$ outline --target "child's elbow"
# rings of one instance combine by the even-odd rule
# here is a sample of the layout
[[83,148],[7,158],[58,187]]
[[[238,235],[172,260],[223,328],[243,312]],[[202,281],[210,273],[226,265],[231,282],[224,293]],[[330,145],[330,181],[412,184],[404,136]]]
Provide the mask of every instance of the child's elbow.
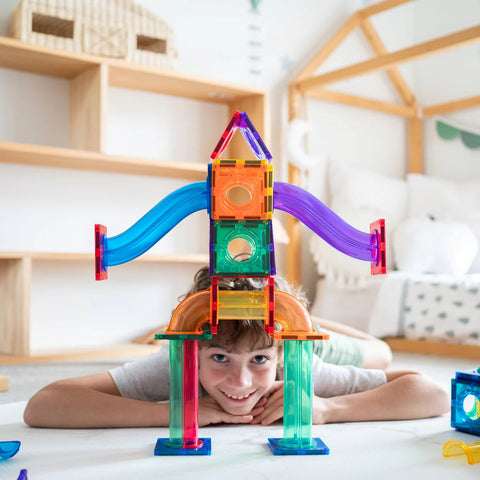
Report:
[[23,419],[24,423],[31,427],[42,427],[41,423],[40,418],[38,414],[39,409],[37,405],[37,399],[34,395],[28,402],[25,408],[23,415]]
[[430,388],[431,408],[432,409],[431,416],[440,416],[445,414],[449,412],[451,407],[450,392],[444,385],[434,380],[430,380],[431,384],[429,388]]
[[441,416],[450,411],[450,399],[449,392],[445,385],[424,374],[416,372],[410,372],[398,379],[402,381],[402,389],[410,400],[410,404],[409,409],[412,415],[411,418],[425,418]]
[[49,404],[52,392],[49,391],[49,387],[45,387],[45,388],[36,393],[28,402],[25,408],[23,415],[23,419],[25,424],[32,427],[42,427],[46,426],[45,421],[45,414],[41,412],[46,412],[51,411]]
[[26,425],[33,427],[38,426],[36,420],[36,414],[33,399],[34,398],[30,399],[25,408],[23,415],[23,420]]
[[439,407],[440,412],[439,415],[442,415],[447,413],[450,412],[451,406],[451,401],[450,394],[449,390],[440,386],[440,391],[439,395],[441,398],[440,403],[441,401],[440,409]]

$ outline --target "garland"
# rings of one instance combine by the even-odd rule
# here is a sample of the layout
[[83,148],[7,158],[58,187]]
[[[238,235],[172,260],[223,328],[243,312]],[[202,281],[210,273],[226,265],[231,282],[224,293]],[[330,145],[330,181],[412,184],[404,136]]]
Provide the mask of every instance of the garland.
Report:
[[480,148],[480,133],[469,131],[454,125],[447,123],[443,120],[436,120],[436,129],[438,134],[442,139],[446,140],[450,140],[460,136],[463,143],[467,148],[474,149]]

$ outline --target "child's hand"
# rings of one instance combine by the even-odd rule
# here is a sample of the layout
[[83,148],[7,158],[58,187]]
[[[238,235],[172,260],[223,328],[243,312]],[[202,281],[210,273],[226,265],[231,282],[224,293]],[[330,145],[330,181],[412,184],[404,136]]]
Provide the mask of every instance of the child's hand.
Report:
[[212,424],[227,423],[250,423],[254,417],[254,415],[259,413],[260,409],[256,408],[248,415],[233,415],[225,412],[215,400],[210,396],[199,398],[199,426],[204,426]]
[[322,398],[314,395],[312,401],[312,424],[317,425],[323,424],[327,423],[326,414],[328,410],[328,405],[330,401],[329,399]]
[[[284,391],[283,386],[283,381],[276,381],[267,394],[257,403],[256,407],[252,413],[254,417],[250,424],[256,424],[269,425],[283,417],[283,395]],[[260,410],[260,413],[255,414],[256,410]]]
[[[272,388],[257,404],[253,413],[254,417],[250,424],[256,424],[269,425],[283,417],[283,400],[284,390],[282,381],[277,381]],[[313,396],[312,403],[312,424],[326,424],[326,419],[325,415],[328,408],[327,404],[328,400],[317,396]],[[260,414],[255,414],[256,410],[260,410]]]

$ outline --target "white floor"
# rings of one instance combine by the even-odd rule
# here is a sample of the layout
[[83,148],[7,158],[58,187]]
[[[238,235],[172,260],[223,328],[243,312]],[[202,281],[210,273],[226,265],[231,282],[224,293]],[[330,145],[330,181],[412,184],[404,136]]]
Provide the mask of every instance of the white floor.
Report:
[[[0,405],[0,440],[20,440],[22,445],[18,454],[9,460],[0,461],[0,479],[16,479],[21,469],[27,468],[30,480],[77,479],[189,479],[261,479],[282,478],[359,480],[364,479],[413,480],[431,478],[438,480],[457,478],[464,480],[480,478],[480,464],[468,465],[465,456],[446,458],[442,457],[442,447],[450,439],[457,438],[467,442],[478,441],[479,437],[460,433],[450,428],[449,416],[423,420],[394,422],[373,422],[313,426],[313,435],[319,437],[329,446],[331,453],[327,456],[276,457],[271,454],[267,444],[267,437],[282,437],[282,425],[268,427],[224,425],[200,429],[200,435],[212,438],[212,455],[208,457],[154,457],[153,450],[157,437],[168,437],[168,428],[134,429],[70,430],[35,429],[25,426],[21,420],[25,401]],[[477,367],[472,361],[396,353],[392,368],[420,370],[447,384],[457,371]],[[106,367],[103,360],[99,366],[94,363],[89,367]]]
[[480,357],[477,361],[466,359],[453,358],[430,355],[415,354],[400,352],[394,352],[392,364],[389,369],[393,370],[404,369],[410,369],[424,373],[441,382],[445,382],[449,385],[451,380],[455,375],[456,371],[478,368],[480,364]]
[[28,364],[10,365],[0,365],[0,375],[9,377],[9,388],[7,392],[0,392],[0,405],[3,404],[27,400],[42,387],[54,381],[67,378],[102,372],[121,365],[125,363],[126,359],[99,359],[95,360],[84,360],[65,362],[59,362]]

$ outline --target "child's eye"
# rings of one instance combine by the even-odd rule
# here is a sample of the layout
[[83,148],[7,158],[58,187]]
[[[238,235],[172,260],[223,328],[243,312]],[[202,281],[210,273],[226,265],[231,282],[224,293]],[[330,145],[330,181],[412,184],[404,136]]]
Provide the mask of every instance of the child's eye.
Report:
[[217,362],[225,362],[227,361],[227,357],[225,355],[221,354],[213,354],[211,358]]
[[253,362],[259,364],[264,363],[269,359],[264,355],[257,355],[253,357]]

